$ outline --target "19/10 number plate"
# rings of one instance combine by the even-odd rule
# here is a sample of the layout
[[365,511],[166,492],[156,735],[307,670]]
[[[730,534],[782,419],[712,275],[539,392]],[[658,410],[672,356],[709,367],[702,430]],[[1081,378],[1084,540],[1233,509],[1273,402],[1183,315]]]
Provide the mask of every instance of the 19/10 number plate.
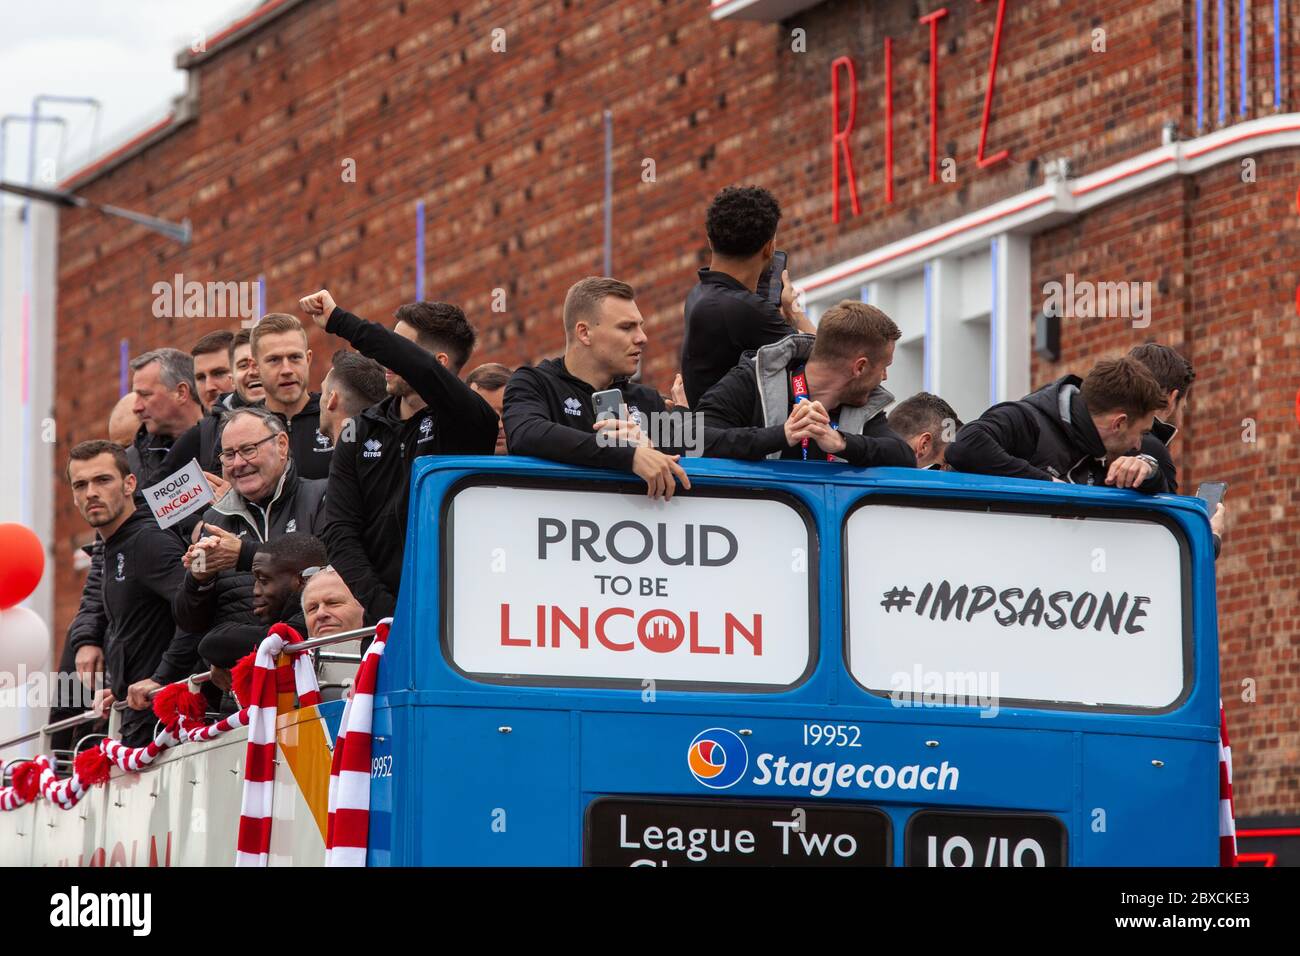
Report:
[[1066,832],[1059,819],[1045,814],[983,813],[919,811],[908,820],[905,834],[904,865],[918,867],[1060,867],[1066,865]]
[[891,830],[887,815],[876,809],[809,802],[804,804],[774,802],[643,798],[631,799],[605,797],[593,800],[587,810],[584,840],[584,863],[596,866],[883,866],[890,862]]

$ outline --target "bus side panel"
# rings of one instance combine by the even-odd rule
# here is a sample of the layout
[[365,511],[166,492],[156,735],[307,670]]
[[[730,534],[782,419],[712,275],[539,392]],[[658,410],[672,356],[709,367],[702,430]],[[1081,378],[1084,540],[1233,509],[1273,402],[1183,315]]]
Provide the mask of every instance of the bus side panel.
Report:
[[[409,734],[412,707],[393,708],[376,703],[372,716],[371,777],[367,866],[393,866],[398,862],[394,855],[402,852],[401,848],[395,846],[395,809],[399,781],[414,776],[415,772],[411,758],[415,752],[414,748],[404,748],[399,752],[398,742],[413,735]],[[395,719],[402,722],[400,730],[394,727]]]
[[[741,796],[801,800],[812,798],[861,801],[877,805],[919,803],[934,807],[980,807],[1065,813],[1072,806],[1073,754],[1069,734],[1009,729],[992,726],[976,728],[934,725],[923,727],[817,717],[810,719],[760,719],[713,716],[588,714],[582,716],[581,780],[584,791],[606,794],[648,794],[699,797]],[[695,779],[687,758],[694,739],[714,727],[741,734],[735,758],[746,763],[744,774],[723,793]],[[792,782],[776,772],[777,760],[792,767],[862,765],[892,769],[869,787],[828,785],[824,788]],[[844,746],[822,746],[806,743],[806,725],[829,723],[845,730]],[[911,780],[899,786],[894,777],[910,767]],[[824,708],[809,706],[810,713],[826,713]]]
[[34,838],[36,805],[32,803],[8,812],[0,812],[0,866],[7,867],[28,866],[32,865]]
[[573,865],[579,861],[581,819],[571,779],[572,746],[570,713],[566,711],[512,710],[428,706],[415,708],[417,732],[412,776],[402,775],[411,787],[409,808],[417,813],[414,865]]
[[1082,744],[1083,771],[1079,821],[1074,830],[1075,865],[1091,866],[1218,866],[1218,755],[1216,742],[1085,734]]

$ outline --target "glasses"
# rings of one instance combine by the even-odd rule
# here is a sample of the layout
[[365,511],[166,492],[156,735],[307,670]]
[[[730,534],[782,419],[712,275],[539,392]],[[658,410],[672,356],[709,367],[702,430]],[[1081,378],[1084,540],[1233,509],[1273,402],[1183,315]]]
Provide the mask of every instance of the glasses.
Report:
[[306,568],[299,574],[304,582],[316,574],[326,572],[332,571],[332,565],[327,565],[323,566],[314,566]]
[[278,433],[274,433],[254,443],[249,443],[232,450],[222,450],[219,454],[219,460],[227,466],[233,463],[237,455],[250,464],[259,456],[259,446],[276,438]]

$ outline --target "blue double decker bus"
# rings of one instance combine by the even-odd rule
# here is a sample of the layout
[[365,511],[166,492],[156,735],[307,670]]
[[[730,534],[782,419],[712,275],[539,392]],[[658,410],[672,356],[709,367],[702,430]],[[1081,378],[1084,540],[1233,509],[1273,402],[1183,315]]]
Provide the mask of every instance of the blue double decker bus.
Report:
[[1216,865],[1218,861],[1218,659],[1212,539],[1199,499],[926,471],[691,460],[692,490],[655,502],[625,476],[522,459],[424,458],[415,467],[401,594],[375,697],[370,865],[795,865],[965,867]]

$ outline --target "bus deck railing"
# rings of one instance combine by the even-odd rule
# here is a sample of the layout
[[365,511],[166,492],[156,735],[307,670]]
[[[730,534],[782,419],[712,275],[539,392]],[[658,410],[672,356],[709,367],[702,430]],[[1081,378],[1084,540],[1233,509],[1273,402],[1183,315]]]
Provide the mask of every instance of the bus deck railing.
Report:
[[[80,714],[46,724],[37,729],[0,741],[0,751],[31,741],[39,741],[36,753],[49,753],[49,737],[57,732],[102,721],[105,717],[91,709]],[[294,655],[373,636],[376,628],[372,626],[310,639],[284,647],[284,652]],[[53,754],[56,772],[70,771],[73,757],[85,740],[100,735],[91,733],[79,739],[73,751],[61,751]],[[107,737],[117,740],[120,733],[121,715],[127,708],[126,701],[116,701],[110,709]],[[13,766],[33,759],[33,756],[10,758],[0,762],[0,786],[9,785]],[[317,654],[317,660],[328,663],[360,663],[361,655],[327,652]],[[189,676],[188,680],[193,686],[211,681],[210,670]],[[347,686],[346,682],[327,682],[321,687],[342,688]],[[161,687],[150,692],[149,699],[161,691]]]

